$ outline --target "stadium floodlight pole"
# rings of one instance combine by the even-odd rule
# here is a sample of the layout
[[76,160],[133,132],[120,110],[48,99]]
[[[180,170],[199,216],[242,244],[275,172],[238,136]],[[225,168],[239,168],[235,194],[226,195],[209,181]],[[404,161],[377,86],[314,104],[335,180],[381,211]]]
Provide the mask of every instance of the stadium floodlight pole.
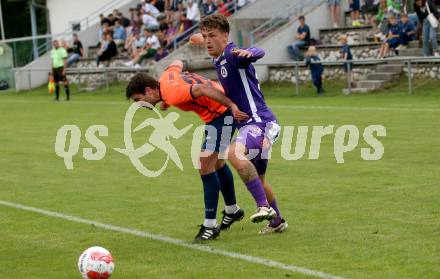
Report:
[[1,0],[0,1],[0,28],[1,36],[1,40],[5,40],[4,26],[3,19],[2,11]]

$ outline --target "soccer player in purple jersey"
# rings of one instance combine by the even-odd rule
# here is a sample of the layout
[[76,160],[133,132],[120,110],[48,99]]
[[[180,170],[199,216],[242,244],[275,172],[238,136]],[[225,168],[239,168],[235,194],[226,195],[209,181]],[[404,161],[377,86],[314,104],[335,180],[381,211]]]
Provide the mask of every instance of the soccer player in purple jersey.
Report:
[[[252,222],[270,221],[268,225],[259,232],[265,234],[284,231],[289,225],[281,216],[272,188],[265,177],[268,161],[268,153],[272,145],[276,140],[280,131],[280,127],[275,116],[266,104],[252,63],[263,57],[265,53],[262,49],[254,48],[240,49],[232,42],[228,42],[230,28],[226,17],[220,14],[214,14],[201,19],[200,29],[205,41],[205,45],[209,54],[213,57],[213,62],[226,95],[244,112],[250,116],[249,120],[237,123],[239,130],[236,140],[231,144],[228,154],[229,161],[237,171],[257,204],[257,212],[250,217]],[[254,151],[258,151],[257,156]]]

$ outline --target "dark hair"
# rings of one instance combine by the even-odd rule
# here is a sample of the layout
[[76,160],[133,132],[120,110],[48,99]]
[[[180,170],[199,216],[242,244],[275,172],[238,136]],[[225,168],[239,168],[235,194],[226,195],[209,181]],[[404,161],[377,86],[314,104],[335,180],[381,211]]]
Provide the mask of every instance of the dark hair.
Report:
[[202,19],[199,25],[200,26],[200,30],[208,30],[217,29],[221,31],[222,32],[229,33],[230,29],[229,23],[227,19],[224,15],[220,14],[214,14],[207,16]]
[[145,92],[145,88],[150,87],[148,88],[156,89],[159,87],[159,83],[156,79],[149,75],[145,73],[138,73],[132,77],[126,89],[126,96],[128,100],[133,94],[140,93],[144,94],[143,93]]
[[301,17],[300,15],[298,19],[301,20],[305,20],[305,18],[302,14]]

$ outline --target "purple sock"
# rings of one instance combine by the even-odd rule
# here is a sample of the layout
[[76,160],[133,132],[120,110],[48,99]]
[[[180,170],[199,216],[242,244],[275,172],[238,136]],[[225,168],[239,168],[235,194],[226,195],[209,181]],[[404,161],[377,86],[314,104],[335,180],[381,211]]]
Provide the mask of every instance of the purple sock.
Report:
[[272,227],[276,227],[280,224],[282,219],[279,209],[278,209],[276,200],[274,199],[271,203],[270,201],[270,206],[276,211],[277,215],[278,216],[270,221],[270,226]]
[[252,195],[258,207],[267,206],[269,206],[263,186],[260,179],[258,177],[253,180],[246,183],[247,188]]
[[275,210],[278,216],[278,217],[282,217],[281,216],[279,209],[278,209],[276,200],[274,199],[273,201],[269,203],[271,207]]

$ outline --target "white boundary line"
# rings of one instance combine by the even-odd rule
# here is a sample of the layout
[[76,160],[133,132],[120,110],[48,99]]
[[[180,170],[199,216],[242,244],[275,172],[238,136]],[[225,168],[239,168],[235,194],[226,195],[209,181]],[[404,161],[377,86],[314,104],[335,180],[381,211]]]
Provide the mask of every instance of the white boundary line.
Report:
[[36,213],[47,216],[61,219],[77,223],[91,225],[106,230],[127,234],[171,244],[190,249],[237,259],[251,263],[293,272],[325,279],[345,279],[345,278],[318,271],[292,265],[285,264],[267,259],[247,255],[223,250],[204,245],[193,244],[177,239],[134,229],[121,227],[73,216],[46,210],[11,202],[0,200],[0,205],[22,210]]
[[[328,105],[329,106],[302,105],[269,105],[270,108],[289,109],[317,110],[329,110],[360,111],[396,111],[419,112],[440,112],[440,107],[398,107],[394,106],[386,107],[372,107],[350,106],[334,106]],[[61,105],[65,104],[74,105],[123,105],[128,107],[132,103],[128,102],[105,101],[101,102],[93,101],[78,101],[74,100],[67,102],[62,102],[59,104],[53,104],[56,105]],[[0,103],[25,103],[30,105],[35,104],[52,104],[52,101],[48,99],[47,101],[39,100],[33,101],[4,99],[2,100],[0,97]]]

